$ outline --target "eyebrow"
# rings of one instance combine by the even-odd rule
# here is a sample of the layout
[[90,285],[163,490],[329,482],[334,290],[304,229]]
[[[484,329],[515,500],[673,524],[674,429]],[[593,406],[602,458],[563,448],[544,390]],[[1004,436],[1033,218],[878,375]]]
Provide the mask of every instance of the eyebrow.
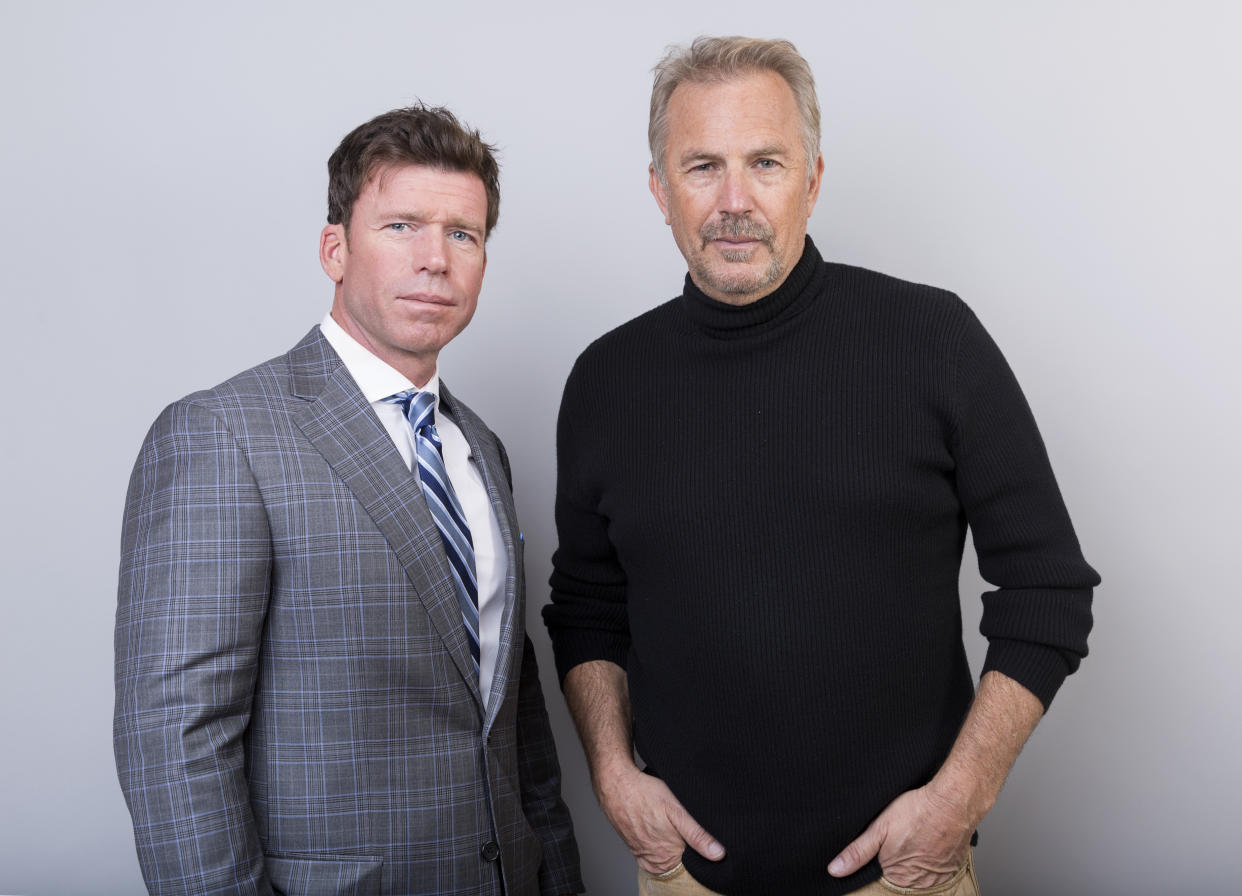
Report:
[[[697,163],[712,161],[718,161],[723,158],[721,154],[698,149],[685,152],[678,161],[681,166]],[[749,158],[780,156],[788,155],[790,151],[787,147],[777,144],[769,144],[747,152]]]
[[[422,224],[429,221],[432,216],[422,212],[405,210],[406,211],[394,211],[380,215],[380,219]],[[482,225],[465,218],[457,217],[450,217],[443,222],[447,228],[482,233],[484,229]]]
[[704,150],[692,150],[683,154],[678,161],[679,165],[684,166],[693,162],[716,161],[722,157],[718,154],[708,152]]
[[770,145],[758,148],[749,154],[753,157],[779,156],[789,154],[789,149],[783,146],[776,144],[770,144]]

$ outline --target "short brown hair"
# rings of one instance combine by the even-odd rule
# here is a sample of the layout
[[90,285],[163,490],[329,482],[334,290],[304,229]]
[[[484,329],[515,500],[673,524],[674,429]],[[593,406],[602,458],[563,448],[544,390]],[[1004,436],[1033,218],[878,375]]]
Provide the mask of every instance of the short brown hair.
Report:
[[810,66],[788,40],[770,40],[742,37],[716,37],[700,36],[688,47],[670,46],[664,57],[653,69],[655,76],[650,106],[649,139],[653,167],[662,182],[665,178],[665,156],[668,134],[667,108],[675,89],[682,83],[721,80],[756,71],[772,71],[781,76],[791,88],[800,114],[802,135],[808,173],[812,172],[819,154],[820,136],[820,112]]
[[497,224],[499,209],[499,167],[495,157],[495,148],[482,140],[479,132],[463,126],[449,109],[419,104],[382,114],[358,127],[345,136],[328,161],[329,178],[327,219],[329,224],[342,224],[348,229],[354,204],[367,183],[382,168],[394,165],[412,164],[477,175],[483,183],[487,199],[486,237]]

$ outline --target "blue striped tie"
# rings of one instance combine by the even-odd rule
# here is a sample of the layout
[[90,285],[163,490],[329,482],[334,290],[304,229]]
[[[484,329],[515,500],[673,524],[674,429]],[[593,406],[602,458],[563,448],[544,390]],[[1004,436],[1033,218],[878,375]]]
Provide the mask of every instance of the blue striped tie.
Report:
[[478,596],[475,561],[472,537],[463,510],[449,479],[442,457],[442,444],[434,424],[435,395],[428,392],[404,391],[384,400],[399,405],[415,434],[418,475],[429,509],[440,531],[453,576],[453,580],[477,676],[480,658]]

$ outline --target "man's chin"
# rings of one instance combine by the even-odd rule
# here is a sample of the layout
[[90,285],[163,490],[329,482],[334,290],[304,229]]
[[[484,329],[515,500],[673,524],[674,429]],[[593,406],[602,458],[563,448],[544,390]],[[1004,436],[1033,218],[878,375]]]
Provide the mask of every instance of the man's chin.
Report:
[[713,290],[723,294],[741,296],[772,288],[774,281],[771,265],[752,263],[746,265],[734,264],[723,266],[716,266],[703,270],[694,278],[697,282],[705,284]]

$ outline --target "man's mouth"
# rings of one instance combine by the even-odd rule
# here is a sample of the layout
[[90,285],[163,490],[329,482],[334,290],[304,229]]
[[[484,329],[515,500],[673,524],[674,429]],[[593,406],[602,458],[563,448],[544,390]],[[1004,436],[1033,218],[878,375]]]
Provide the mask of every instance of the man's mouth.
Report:
[[407,295],[398,296],[398,300],[417,302],[436,305],[447,306],[454,304],[449,299],[433,294],[416,293]]

